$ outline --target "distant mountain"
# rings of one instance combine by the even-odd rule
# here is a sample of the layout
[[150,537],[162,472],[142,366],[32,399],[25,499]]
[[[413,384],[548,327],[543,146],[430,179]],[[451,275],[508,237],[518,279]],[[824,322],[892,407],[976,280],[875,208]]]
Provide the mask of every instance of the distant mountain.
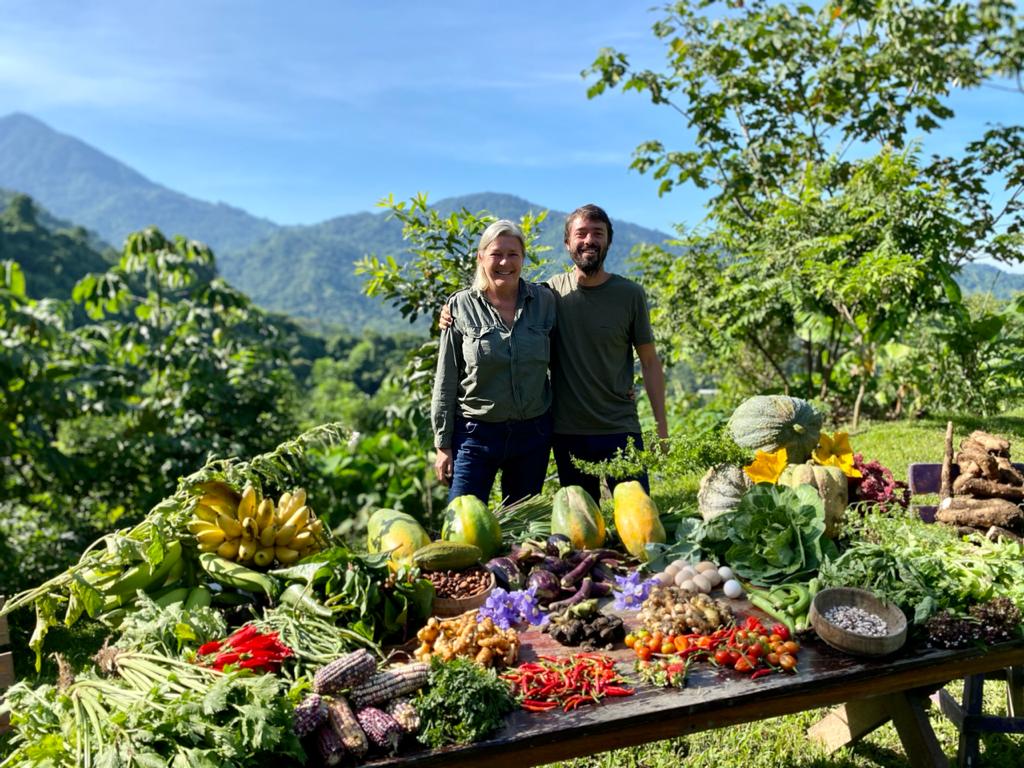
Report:
[[242,248],[269,235],[276,227],[273,223],[222,203],[214,204],[194,199],[150,181],[134,170],[79,140],[56,131],[31,116],[16,113],[0,118],[0,187],[27,193],[58,217],[69,219],[96,231],[104,239],[119,248],[128,233],[155,224],[167,235],[180,234],[206,242],[216,250]]
[[[245,249],[221,251],[218,260],[223,274],[229,281],[251,296],[261,306],[296,317],[338,324],[356,330],[366,327],[395,328],[403,324],[398,312],[362,295],[362,280],[354,274],[353,264],[366,254],[391,255],[401,262],[407,245],[401,238],[401,224],[384,214],[357,213],[334,218],[317,225],[281,227],[266,239]],[[464,208],[474,213],[486,211],[498,217],[516,220],[529,211],[540,213],[545,207],[508,194],[483,193],[439,200],[432,205],[443,215]],[[607,264],[611,271],[627,272],[626,260],[632,247],[641,242],[660,242],[670,237],[664,233],[613,219],[614,239]],[[539,230],[541,244],[553,247],[544,256],[553,262],[552,272],[570,262],[562,244],[566,213],[552,210]]]
[[960,273],[956,276],[956,280],[964,294],[983,293],[990,293],[996,298],[1004,300],[1012,298],[1015,294],[1024,290],[1024,274],[1008,272],[993,265],[973,263],[965,265]]
[[13,195],[0,190],[0,260],[17,261],[25,275],[26,291],[31,298],[52,298],[68,299],[76,282],[88,272],[105,272],[116,260],[112,249],[94,246],[95,238],[82,227],[76,227],[53,217],[49,212],[39,209],[27,195]]

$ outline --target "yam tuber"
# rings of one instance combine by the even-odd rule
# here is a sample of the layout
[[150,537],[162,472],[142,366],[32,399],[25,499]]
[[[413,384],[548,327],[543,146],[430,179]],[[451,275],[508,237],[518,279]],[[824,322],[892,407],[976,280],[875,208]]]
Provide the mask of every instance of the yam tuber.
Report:
[[998,479],[999,469],[995,456],[981,451],[960,449],[953,459],[960,469],[960,477],[964,475],[992,479]]
[[1011,485],[983,478],[964,476],[959,476],[953,483],[953,492],[958,496],[973,496],[979,499],[1005,499],[1018,502],[1024,500],[1024,486]]
[[969,435],[961,445],[961,449],[965,447],[964,444],[970,442],[980,445],[982,450],[994,454],[1008,456],[1010,449],[1010,442],[999,436],[982,431],[976,430]]
[[964,525],[985,529],[995,526],[1002,528],[1017,528],[1024,519],[1024,514],[1017,505],[1004,499],[977,499],[962,497],[952,497],[941,502],[935,516],[936,520],[949,525],[959,526]]

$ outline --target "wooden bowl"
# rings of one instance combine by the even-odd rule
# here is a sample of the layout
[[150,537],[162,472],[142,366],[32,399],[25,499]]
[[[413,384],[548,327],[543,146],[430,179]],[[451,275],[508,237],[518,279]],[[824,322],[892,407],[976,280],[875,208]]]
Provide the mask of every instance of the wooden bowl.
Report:
[[[906,640],[908,629],[906,618],[901,609],[894,605],[884,603],[868,590],[842,587],[823,590],[816,595],[809,610],[809,622],[820,638],[833,648],[852,655],[879,656],[890,654],[901,648]],[[857,607],[886,621],[888,633],[880,637],[871,637],[840,628],[826,619],[825,615],[830,609],[842,606]]]
[[483,590],[469,597],[455,599],[435,597],[433,602],[432,615],[444,618],[457,616],[468,611],[477,609],[483,605],[495,586],[495,580],[492,572],[488,586]]

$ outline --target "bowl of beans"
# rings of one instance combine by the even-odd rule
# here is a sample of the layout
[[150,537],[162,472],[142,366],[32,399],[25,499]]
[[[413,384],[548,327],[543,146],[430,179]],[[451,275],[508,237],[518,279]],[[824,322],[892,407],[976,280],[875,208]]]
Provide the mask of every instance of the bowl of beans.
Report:
[[429,579],[435,587],[435,595],[432,614],[439,617],[451,617],[482,606],[493,589],[495,583],[493,574],[483,566],[478,565],[459,570],[440,570],[424,571],[421,576]]
[[906,640],[908,628],[906,617],[898,606],[883,602],[868,590],[842,587],[822,590],[814,597],[809,612],[809,621],[818,636],[833,648],[853,655],[880,656],[892,653],[902,647]]

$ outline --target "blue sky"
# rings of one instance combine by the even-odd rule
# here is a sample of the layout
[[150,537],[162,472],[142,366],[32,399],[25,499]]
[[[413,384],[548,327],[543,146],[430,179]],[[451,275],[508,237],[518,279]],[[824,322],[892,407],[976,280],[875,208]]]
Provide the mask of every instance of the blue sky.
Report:
[[[658,66],[662,53],[649,28],[658,17],[647,2],[596,0],[587,3],[379,2],[244,2],[240,0],[75,0],[0,0],[0,114],[25,111],[125,162],[154,181],[201,199],[227,202],[282,224],[313,223],[341,214],[367,210],[389,192],[402,199],[424,190],[433,199],[481,191],[511,192],[546,207],[565,210],[590,201],[604,205],[613,217],[668,231],[675,221],[695,225],[702,216],[702,196],[694,190],[679,190],[659,199],[654,181],[628,169],[632,150],[641,140],[659,138],[674,147],[686,147],[686,129],[676,114],[635,94],[611,93],[589,101],[581,74],[603,45],[627,51],[636,62]],[[940,141],[962,146],[961,130],[976,135],[986,120],[1011,119],[1022,98],[984,90],[959,103],[963,116]]]

